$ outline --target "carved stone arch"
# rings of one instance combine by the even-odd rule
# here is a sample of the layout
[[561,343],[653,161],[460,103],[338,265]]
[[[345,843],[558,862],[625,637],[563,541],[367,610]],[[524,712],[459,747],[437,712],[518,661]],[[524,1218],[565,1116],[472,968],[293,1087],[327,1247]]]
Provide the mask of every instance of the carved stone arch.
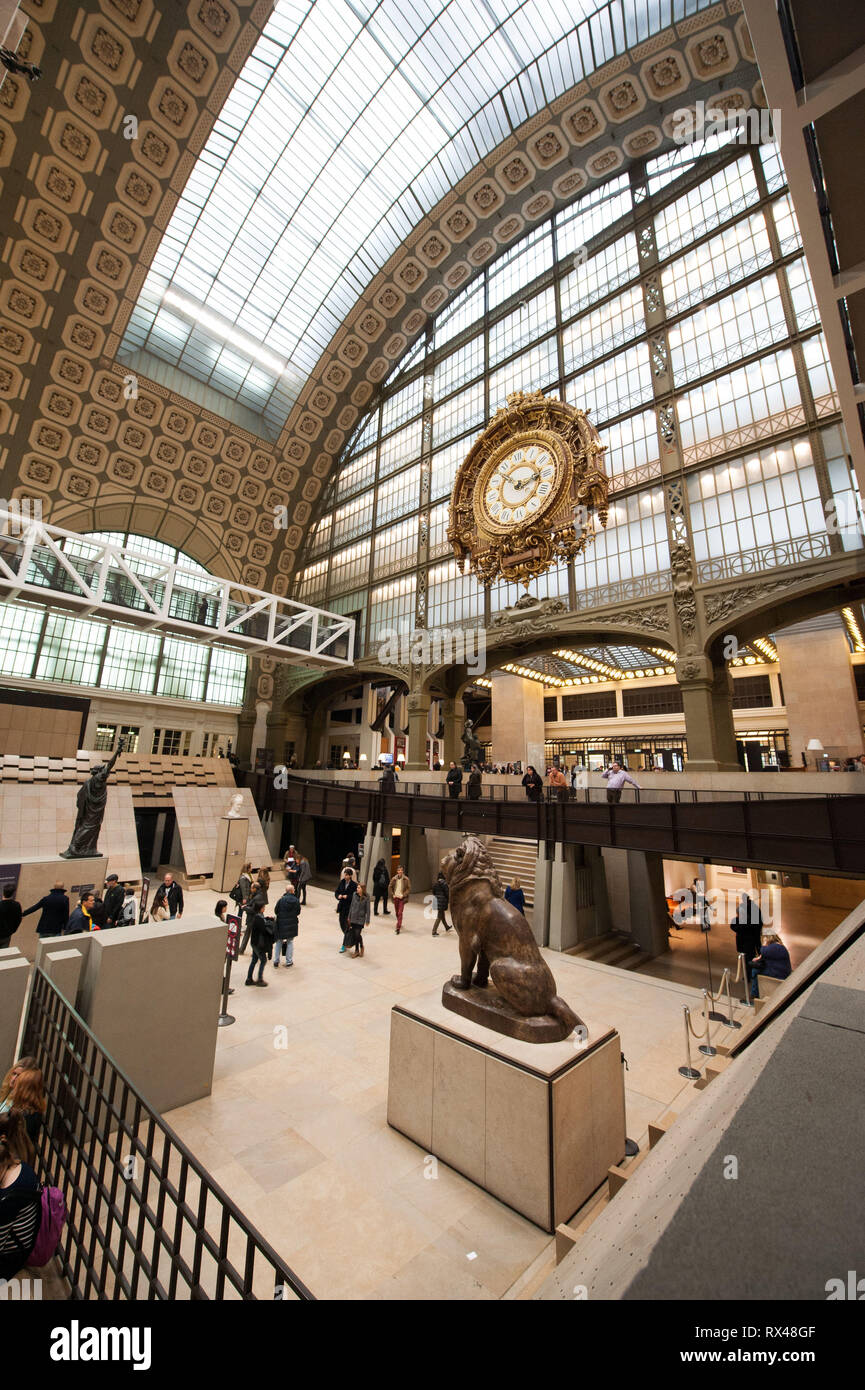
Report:
[[745,578],[700,594],[704,623],[704,651],[717,659],[725,638],[732,634],[742,646],[755,637],[865,599],[865,561],[860,552],[852,552],[818,568],[793,573],[757,576],[751,579]]
[[192,515],[176,509],[170,513],[142,498],[130,497],[122,502],[102,502],[97,498],[89,505],[54,505],[45,519],[48,524],[81,534],[92,532],[126,532],[146,536],[182,551],[217,577],[240,581],[240,567],[220,545],[219,532]]

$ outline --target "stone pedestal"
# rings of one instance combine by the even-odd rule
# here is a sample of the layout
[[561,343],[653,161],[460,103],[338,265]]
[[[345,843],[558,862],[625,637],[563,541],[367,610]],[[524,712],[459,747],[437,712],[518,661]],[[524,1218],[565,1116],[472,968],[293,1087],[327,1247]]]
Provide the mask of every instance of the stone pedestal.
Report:
[[0,1076],[4,1075],[15,1060],[16,1046],[29,974],[29,965],[22,955],[10,947],[0,952]]
[[[77,905],[82,889],[89,888],[101,896],[110,860],[105,856],[75,859],[64,859],[56,855],[39,857],[16,856],[13,851],[3,850],[3,863],[13,869],[16,863],[20,866],[18,875],[16,896],[23,909],[27,909],[46,895],[54,886],[55,882],[62,882],[69,899],[70,914]],[[11,941],[31,963],[35,959],[38,940],[36,930],[42,913],[36,912],[25,917]]]
[[560,1043],[534,1044],[506,1038],[444,1009],[438,991],[392,1009],[387,1123],[549,1233],[572,1216],[604,1180],[608,1167],[621,1161],[625,1152],[625,1109],[620,1037],[615,1029],[586,1020],[588,1040],[580,1047],[573,1038]]
[[246,858],[249,823],[247,817],[232,817],[224,816],[219,820],[212,884],[213,891],[225,892],[231,889],[237,881]]

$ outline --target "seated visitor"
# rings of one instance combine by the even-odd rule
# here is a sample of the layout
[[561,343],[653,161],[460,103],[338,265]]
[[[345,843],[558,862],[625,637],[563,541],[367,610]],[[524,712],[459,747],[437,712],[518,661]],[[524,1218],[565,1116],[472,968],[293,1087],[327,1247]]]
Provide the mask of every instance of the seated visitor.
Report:
[[506,900],[514,906],[520,913],[524,913],[525,905],[525,894],[521,887],[519,876],[514,876],[512,884],[506,887],[504,895]]
[[757,958],[751,962],[751,995],[753,1000],[759,997],[758,977],[762,974],[767,978],[785,980],[792,972],[792,965],[789,953],[776,932],[772,931],[763,933],[762,947]]
[[22,917],[37,911],[41,913],[36,929],[38,937],[57,935],[63,933],[69,918],[69,900],[63,883],[58,881],[50,891],[36,903],[23,911]]

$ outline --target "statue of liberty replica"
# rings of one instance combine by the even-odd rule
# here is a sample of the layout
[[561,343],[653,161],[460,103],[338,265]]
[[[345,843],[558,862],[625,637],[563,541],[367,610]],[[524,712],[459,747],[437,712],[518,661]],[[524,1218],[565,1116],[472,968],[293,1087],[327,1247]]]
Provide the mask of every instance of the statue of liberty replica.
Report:
[[109,775],[124,748],[123,739],[109,762],[91,767],[89,777],[80,787],[77,796],[77,814],[74,829],[68,848],[59,855],[65,859],[100,857],[97,845],[107,802],[107,784]]

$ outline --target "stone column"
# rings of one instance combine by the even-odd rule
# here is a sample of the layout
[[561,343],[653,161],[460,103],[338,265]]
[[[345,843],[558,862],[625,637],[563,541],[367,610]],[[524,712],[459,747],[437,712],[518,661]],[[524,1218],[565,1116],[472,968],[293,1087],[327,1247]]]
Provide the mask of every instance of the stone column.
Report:
[[451,699],[445,698],[442,703],[442,710],[444,725],[444,764],[447,769],[450,761],[459,762],[461,758],[463,749],[460,737],[463,730],[466,716],[464,702],[460,699]]
[[544,742],[543,687],[541,683],[503,672],[494,672],[491,677],[492,685],[491,696],[492,762],[522,761],[523,765],[530,764],[539,769],[544,767]]
[[682,691],[688,751],[687,769],[691,771],[739,771],[732,711],[732,680],[725,665],[715,666],[709,658],[702,656],[687,656],[678,660],[677,679]]
[[549,946],[550,926],[551,879],[553,862],[547,858],[546,843],[539,841],[535,868],[532,916],[532,927],[535,938],[539,946]]
[[610,922],[603,862],[597,847],[556,844],[554,859],[549,863],[550,875],[548,943],[550,948],[565,951],[581,942],[608,932]]
[[407,772],[428,770],[426,751],[427,745],[427,731],[430,703],[430,697],[422,692],[412,692],[407,696],[408,718],[408,740],[407,757],[405,767]]
[[[826,755],[835,758],[858,757],[863,751],[862,726],[853,671],[849,657],[849,647],[843,622],[838,613],[829,613],[779,630],[775,633],[790,736],[791,766],[801,766],[801,756],[812,739],[820,740]],[[812,768],[820,753],[807,755],[808,766]]]
[[433,881],[429,863],[429,856],[427,842],[423,828],[418,827],[402,827],[401,838],[401,860],[412,885],[412,896],[417,901],[419,895],[425,894],[431,887]]

